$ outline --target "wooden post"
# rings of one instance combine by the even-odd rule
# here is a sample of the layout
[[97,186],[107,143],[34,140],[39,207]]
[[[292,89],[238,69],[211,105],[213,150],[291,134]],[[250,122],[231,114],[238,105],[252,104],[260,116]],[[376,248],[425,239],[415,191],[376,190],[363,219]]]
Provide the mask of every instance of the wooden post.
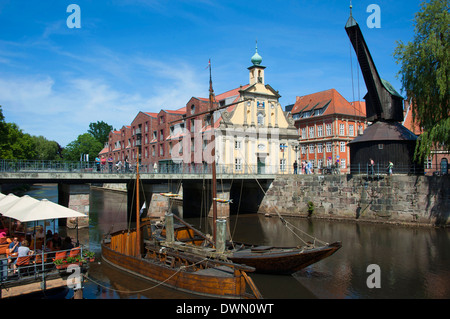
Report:
[[138,147],[137,155],[136,176],[136,256],[140,257],[141,253],[141,245],[140,224],[140,205],[139,192],[140,194],[139,185],[139,177],[140,179],[139,172],[139,166],[140,154],[139,149]]
[[83,289],[82,288],[74,290],[74,294],[73,299],[83,299]]
[[226,220],[224,219],[218,219],[216,223],[217,230],[216,231],[216,250],[218,253],[222,253],[225,251],[226,231]]
[[170,243],[173,243],[175,239],[174,236],[174,227],[173,214],[169,213],[166,213],[165,218],[166,237],[166,241]]

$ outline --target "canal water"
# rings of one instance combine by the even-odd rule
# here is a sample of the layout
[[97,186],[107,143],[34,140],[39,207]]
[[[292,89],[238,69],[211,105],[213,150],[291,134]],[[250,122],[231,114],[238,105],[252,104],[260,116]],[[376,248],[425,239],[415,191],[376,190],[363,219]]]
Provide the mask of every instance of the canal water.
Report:
[[[301,299],[305,298],[338,299],[450,299],[450,232],[444,229],[424,228],[414,228],[398,226],[289,218],[287,220],[300,230],[326,242],[341,241],[343,246],[337,253],[291,276],[283,276],[250,274],[254,281],[265,298],[282,299]],[[126,194],[120,192],[91,189],[90,226],[79,231],[71,230],[60,227],[59,231],[62,236],[69,235],[80,240],[96,253],[96,261],[91,264],[83,292],[84,299],[196,299],[196,296],[179,292],[159,286],[154,283],[124,273],[102,262],[100,254],[100,242],[104,234],[121,229],[129,223],[126,217]],[[286,246],[298,245],[302,242],[275,217],[268,218],[257,214],[242,214],[230,218],[229,230],[235,241],[250,242],[263,245]],[[57,185],[35,185],[27,194],[38,199],[45,198],[57,202]],[[186,220],[198,228],[204,229],[208,222],[203,219],[195,218]],[[71,298],[74,294],[69,290],[64,294],[64,298]]]

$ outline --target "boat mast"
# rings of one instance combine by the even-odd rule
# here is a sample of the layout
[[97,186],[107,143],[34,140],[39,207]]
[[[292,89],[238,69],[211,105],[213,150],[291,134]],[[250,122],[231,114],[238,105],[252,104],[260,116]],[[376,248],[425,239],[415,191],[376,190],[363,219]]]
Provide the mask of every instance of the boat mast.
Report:
[[212,156],[212,195],[213,217],[213,242],[216,243],[216,231],[217,209],[217,204],[215,200],[217,191],[216,188],[216,172],[215,149],[215,143],[214,120],[214,111],[213,107],[214,93],[212,86],[211,63],[209,59],[210,82],[209,95],[210,112],[211,130]]
[[139,161],[140,157],[139,146],[137,149],[136,175],[136,256],[140,256],[141,252],[141,248],[140,242],[141,244],[140,237],[140,213],[139,186],[139,178],[140,180],[139,171]]

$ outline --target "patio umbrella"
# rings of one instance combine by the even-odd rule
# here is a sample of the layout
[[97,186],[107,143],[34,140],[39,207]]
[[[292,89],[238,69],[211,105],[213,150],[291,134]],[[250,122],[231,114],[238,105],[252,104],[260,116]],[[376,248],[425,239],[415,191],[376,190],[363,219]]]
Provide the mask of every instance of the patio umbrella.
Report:
[[[6,213],[10,215],[5,215],[19,220],[23,222],[30,221],[34,221],[52,219],[66,218],[77,217],[88,217],[84,214],[58,204],[52,202],[46,199],[41,199],[43,200],[37,202],[30,206],[28,206],[24,209],[19,209],[19,207],[16,209],[9,209]],[[9,211],[13,210],[13,212]]]
[[0,204],[0,210],[3,216],[13,218],[22,222],[30,221],[34,221],[36,219],[26,220],[22,219],[20,214],[29,210],[29,209],[40,202],[38,200],[27,195],[21,197],[17,197],[17,199],[13,199],[2,207]]
[[4,198],[5,196],[6,198],[6,195],[2,193],[0,193],[0,200]]
[[4,215],[4,212],[10,208],[12,206],[19,200],[20,200],[20,197],[17,196],[11,193],[7,195],[0,199],[0,214]]

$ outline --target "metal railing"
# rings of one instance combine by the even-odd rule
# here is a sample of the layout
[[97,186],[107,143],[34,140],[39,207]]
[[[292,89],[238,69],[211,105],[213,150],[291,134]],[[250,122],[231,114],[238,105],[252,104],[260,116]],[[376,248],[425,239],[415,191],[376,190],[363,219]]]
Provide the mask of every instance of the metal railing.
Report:
[[[376,163],[372,169],[369,164],[354,164],[344,167],[334,165],[323,167],[311,167],[310,171],[303,169],[299,164],[296,170],[291,166],[280,167],[279,165],[231,165],[217,164],[216,169],[217,174],[250,175],[305,174],[317,174],[321,175],[342,174],[379,175],[387,175],[387,163]],[[13,173],[54,172],[78,172],[96,174],[131,174],[136,172],[136,165],[119,165],[112,163],[107,163],[104,165],[93,162],[34,161],[32,160],[8,160],[0,159],[0,172]],[[141,173],[159,174],[212,174],[212,168],[210,164],[174,163],[163,163],[159,165],[153,165],[141,164],[139,169]],[[422,175],[426,172],[430,175],[444,175],[448,171],[446,166],[434,165],[433,169],[425,169],[424,166],[416,165],[394,165],[393,170],[393,174],[399,174]]]
[[[67,269],[69,265],[75,265],[82,266],[83,264],[87,264],[88,260],[83,257],[83,247],[79,246],[79,255],[71,260],[68,256],[71,250],[72,249],[47,252],[49,251],[40,251],[31,256],[29,262],[25,265],[17,266],[15,270],[13,264],[18,257],[12,257],[0,258],[0,285],[9,284],[20,284],[21,281],[28,281],[32,280],[37,281],[45,281],[50,274],[57,274]],[[59,267],[54,261],[56,253],[66,252],[67,256],[63,259],[67,262],[60,264],[63,266]]]

